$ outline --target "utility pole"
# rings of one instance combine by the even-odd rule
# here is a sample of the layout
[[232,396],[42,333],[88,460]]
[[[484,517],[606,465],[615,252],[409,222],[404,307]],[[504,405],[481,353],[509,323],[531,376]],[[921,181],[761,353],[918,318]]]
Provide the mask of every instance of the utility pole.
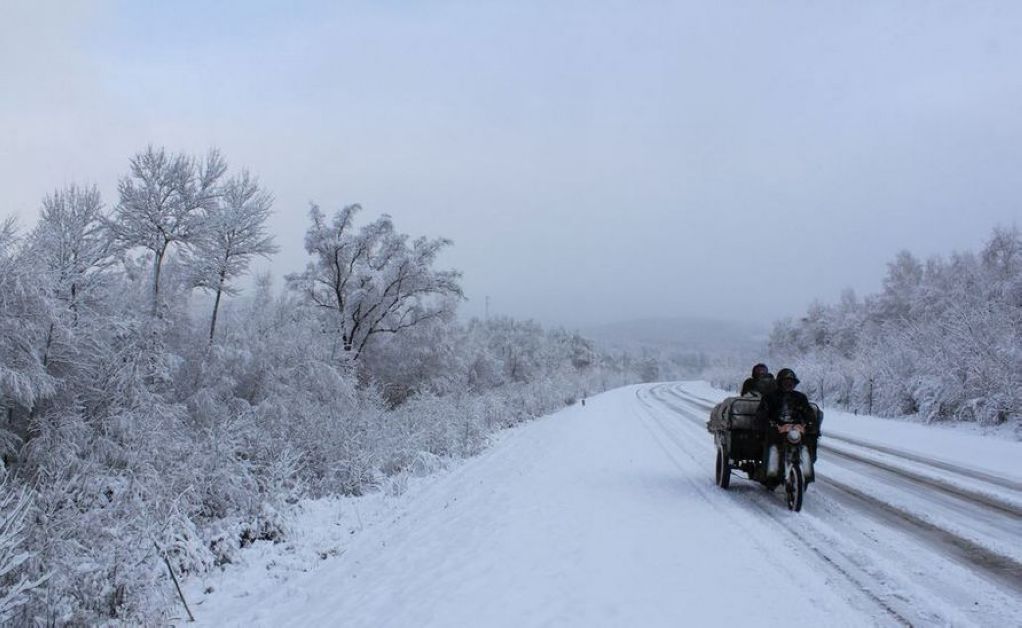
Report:
[[490,298],[489,296],[485,296],[485,319],[483,320],[489,320],[489,312]]

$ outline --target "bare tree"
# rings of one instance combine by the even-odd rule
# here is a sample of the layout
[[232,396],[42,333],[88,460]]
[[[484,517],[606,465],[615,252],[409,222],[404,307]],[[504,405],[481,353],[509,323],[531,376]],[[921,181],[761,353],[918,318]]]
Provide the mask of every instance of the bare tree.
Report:
[[310,303],[328,312],[330,323],[339,333],[344,350],[358,359],[370,339],[377,334],[397,333],[428,320],[444,317],[453,312],[453,300],[463,298],[459,272],[434,270],[433,265],[442,249],[451,244],[450,240],[418,238],[409,244],[407,235],[397,233],[389,216],[385,215],[354,232],[353,218],[361,208],[358,204],[343,207],[329,223],[317,205],[311,208],[312,225],[306,235],[305,248],[314,257],[304,272],[287,276],[289,286],[304,295]]
[[151,146],[131,159],[131,174],[121,179],[119,186],[120,201],[115,209],[111,225],[120,243],[127,247],[143,247],[153,252],[152,311],[158,313],[160,273],[171,243],[192,243],[198,235],[202,218],[202,210],[211,209],[217,201],[220,192],[219,183],[226,170],[226,163],[217,150],[211,150],[203,162],[183,154],[169,155],[163,147],[157,149]]
[[270,214],[273,201],[272,195],[262,189],[255,177],[245,171],[224,183],[219,201],[205,209],[202,233],[194,240],[192,249],[188,254],[188,263],[191,268],[194,286],[211,291],[215,296],[209,331],[209,341],[213,342],[222,294],[234,295],[238,292],[231,282],[246,272],[253,257],[258,256],[268,257],[279,250],[267,233],[265,224]]

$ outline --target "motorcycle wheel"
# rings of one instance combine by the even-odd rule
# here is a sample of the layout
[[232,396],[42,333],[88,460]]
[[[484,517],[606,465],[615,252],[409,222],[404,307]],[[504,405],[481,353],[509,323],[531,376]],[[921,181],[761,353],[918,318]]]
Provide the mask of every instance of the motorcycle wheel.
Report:
[[723,446],[718,446],[717,450],[715,466],[715,483],[722,489],[728,489],[730,482],[730,467],[727,452]]
[[787,475],[785,485],[787,508],[797,513],[801,510],[805,485],[802,471],[800,465],[792,465]]

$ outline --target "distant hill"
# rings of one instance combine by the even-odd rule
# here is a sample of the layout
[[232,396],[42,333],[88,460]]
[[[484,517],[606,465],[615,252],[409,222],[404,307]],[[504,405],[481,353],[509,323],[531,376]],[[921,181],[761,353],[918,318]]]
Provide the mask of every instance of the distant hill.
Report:
[[755,353],[764,347],[768,333],[768,326],[700,317],[672,317],[631,320],[581,328],[581,333],[606,346],[625,348],[647,347],[673,351],[705,353],[710,356],[725,353]]

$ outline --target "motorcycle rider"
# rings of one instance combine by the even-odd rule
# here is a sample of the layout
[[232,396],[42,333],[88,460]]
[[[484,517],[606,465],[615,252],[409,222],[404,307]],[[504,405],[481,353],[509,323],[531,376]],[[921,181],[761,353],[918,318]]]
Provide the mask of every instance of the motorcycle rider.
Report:
[[[776,460],[776,454],[771,453],[783,440],[777,428],[782,424],[796,423],[806,425],[817,425],[817,416],[806,395],[795,389],[799,381],[793,370],[789,368],[782,368],[776,376],[777,388],[764,396],[758,409],[759,418],[770,427],[766,432],[765,453],[765,460],[772,455]],[[807,448],[814,463],[816,459],[816,447],[815,442]],[[773,475],[774,471],[768,470],[769,475]]]
[[792,369],[783,367],[778,373],[776,379],[776,389],[765,395],[759,410],[767,420],[775,424],[786,423],[815,423],[816,415],[806,395],[795,389],[800,382]]
[[752,369],[752,376],[744,381],[740,393],[743,396],[751,392],[758,392],[762,398],[776,389],[776,383],[766,364],[758,363]]

